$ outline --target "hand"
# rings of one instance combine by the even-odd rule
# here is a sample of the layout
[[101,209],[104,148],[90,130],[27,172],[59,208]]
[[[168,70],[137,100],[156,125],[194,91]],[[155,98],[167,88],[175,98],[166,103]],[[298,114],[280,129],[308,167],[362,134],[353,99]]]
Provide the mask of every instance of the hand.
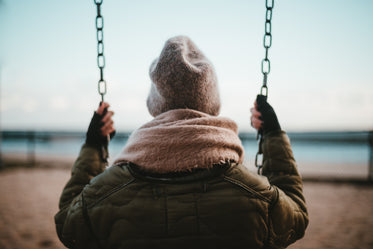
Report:
[[277,130],[281,130],[280,124],[279,123],[275,112],[271,105],[270,106],[266,100],[266,97],[262,95],[258,95],[253,108],[250,109],[251,113],[252,113],[251,118],[251,125],[260,132],[263,130],[264,134]]
[[114,115],[114,111],[107,111],[110,106],[107,102],[101,103],[97,110],[94,114],[90,123],[86,136],[86,144],[91,145],[96,147],[107,146],[108,144],[108,139],[107,137],[109,134],[111,139],[115,134],[115,130],[113,124],[112,116]]

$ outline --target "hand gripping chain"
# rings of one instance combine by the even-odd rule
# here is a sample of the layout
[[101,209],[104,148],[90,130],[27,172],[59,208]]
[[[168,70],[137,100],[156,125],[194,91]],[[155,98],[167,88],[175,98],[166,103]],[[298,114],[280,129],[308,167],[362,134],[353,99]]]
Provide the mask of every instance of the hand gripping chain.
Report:
[[[263,82],[262,86],[260,90],[260,94],[266,97],[268,96],[268,90],[267,83],[268,75],[270,72],[271,67],[270,66],[270,61],[268,57],[268,51],[272,44],[272,33],[271,35],[272,26],[271,22],[272,18],[272,13],[274,6],[274,0],[266,0],[266,4],[265,25],[265,31],[263,39],[263,45],[265,49],[265,56],[263,60],[262,58],[261,65],[261,69],[263,76]],[[257,135],[257,141],[259,138],[258,147],[258,151],[255,157],[255,165],[258,169],[258,174],[263,173],[261,172],[263,165],[263,153],[262,149],[263,137],[263,133],[262,129],[259,129]],[[258,162],[260,157],[260,163]]]

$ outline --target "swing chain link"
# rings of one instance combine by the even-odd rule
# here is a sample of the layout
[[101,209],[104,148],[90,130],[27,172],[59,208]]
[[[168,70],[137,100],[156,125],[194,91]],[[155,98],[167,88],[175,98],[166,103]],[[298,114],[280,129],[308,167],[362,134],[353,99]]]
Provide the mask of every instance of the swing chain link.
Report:
[[263,45],[265,49],[265,56],[261,63],[261,69],[263,76],[263,84],[261,90],[261,94],[265,96],[269,95],[268,94],[267,81],[271,68],[270,65],[270,61],[268,57],[268,51],[272,44],[272,33],[271,35],[272,27],[272,22],[271,24],[272,17],[272,13],[274,5],[274,0],[266,0],[266,4],[265,25],[265,31],[263,39]]
[[102,102],[104,101],[104,95],[105,95],[107,91],[107,87],[106,82],[104,79],[105,58],[104,53],[103,33],[104,21],[103,17],[101,14],[101,5],[103,1],[104,0],[94,0],[95,5],[96,3],[97,9],[97,14],[95,22],[97,33],[97,65],[100,71],[100,78],[98,82],[98,91],[101,96]]
[[[104,102],[104,95],[106,94],[107,90],[107,84],[104,78],[105,59],[104,52],[104,45],[103,41],[104,35],[103,36],[104,21],[103,17],[101,14],[101,5],[103,2],[103,0],[93,0],[96,5],[97,9],[97,13],[95,21],[97,42],[97,65],[100,71],[100,78],[98,82],[98,92],[101,96],[101,103]],[[105,145],[102,145],[101,148],[100,154],[102,161],[106,163],[107,165],[107,160],[109,156],[107,149]],[[110,135],[108,134],[106,140],[107,138],[107,145],[110,141]],[[104,109],[104,113],[106,112]]]
[[[266,97],[268,96],[268,89],[267,85],[268,75],[270,72],[271,67],[270,66],[270,61],[268,57],[268,51],[272,44],[272,33],[271,35],[272,27],[272,22],[271,24],[272,17],[272,13],[274,6],[274,0],[266,0],[266,4],[265,25],[265,33],[263,39],[263,45],[265,49],[265,57],[261,63],[261,69],[263,76],[263,84],[260,91],[260,94]],[[258,174],[261,175],[263,166],[263,153],[262,149],[263,139],[263,133],[262,129],[259,129],[257,135],[257,141],[259,138],[258,147],[259,147],[255,157],[255,165],[258,170]]]

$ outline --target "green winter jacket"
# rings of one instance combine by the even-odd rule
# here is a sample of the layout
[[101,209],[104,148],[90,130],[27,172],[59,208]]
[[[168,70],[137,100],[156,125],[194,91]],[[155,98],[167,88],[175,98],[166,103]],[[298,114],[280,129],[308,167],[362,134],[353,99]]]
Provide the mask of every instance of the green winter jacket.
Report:
[[242,165],[231,163],[217,166],[209,170],[199,170],[184,174],[172,174],[156,175],[142,172],[137,166],[130,163],[112,166],[105,170],[105,165],[100,161],[99,150],[84,145],[72,170],[72,177],[63,190],[59,206],[60,210],[55,217],[57,232],[61,241],[69,248],[152,248],[180,248],[284,248],[303,236],[308,223],[308,216],[305,202],[302,192],[302,181],[297,171],[288,137],[283,131],[265,135],[262,146],[264,157],[263,176],[251,173]]

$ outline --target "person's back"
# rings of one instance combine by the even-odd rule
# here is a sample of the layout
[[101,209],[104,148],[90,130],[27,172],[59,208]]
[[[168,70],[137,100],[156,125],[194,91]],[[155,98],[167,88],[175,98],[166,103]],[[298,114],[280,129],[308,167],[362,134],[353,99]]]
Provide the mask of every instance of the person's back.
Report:
[[[215,76],[199,77],[209,71],[201,62],[202,54],[187,37],[177,37],[168,41],[160,57],[151,67],[152,89],[148,102],[148,108],[155,119],[140,128],[132,134],[127,144],[113,165],[106,170],[100,150],[88,138],[73,168],[72,177],[66,186],[60,200],[60,211],[55,217],[58,235],[65,245],[72,248],[257,248],[283,248],[303,236],[308,222],[308,217],[302,190],[302,182],[296,168],[289,141],[285,133],[268,120],[268,103],[261,103],[264,120],[268,124],[263,126],[265,133],[262,146],[264,155],[263,176],[251,173],[242,165],[243,157],[243,149],[237,134],[237,127],[233,121],[216,116],[220,107],[216,87]],[[192,84],[192,91],[206,96],[192,96],[186,91],[180,91],[183,98],[176,96],[176,101],[170,93],[176,93],[167,88],[169,78],[177,77],[181,65],[189,69],[182,70],[180,84],[184,84],[187,70],[193,71],[193,79],[186,81]],[[199,90],[199,81],[204,87],[205,92]],[[170,63],[180,63],[175,67],[166,65]],[[253,113],[254,124],[258,115]],[[169,73],[164,77],[165,70]],[[212,77],[212,83],[207,82]]]

